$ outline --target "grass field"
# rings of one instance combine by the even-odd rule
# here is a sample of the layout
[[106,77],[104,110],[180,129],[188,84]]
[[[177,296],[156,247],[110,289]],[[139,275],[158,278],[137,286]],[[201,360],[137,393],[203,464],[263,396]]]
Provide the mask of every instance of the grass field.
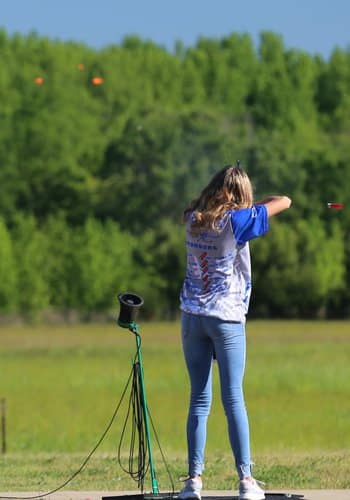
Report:
[[[130,372],[136,341],[130,332],[111,325],[54,326],[0,328],[0,396],[7,399],[7,454],[0,456],[0,491],[43,490],[55,487],[77,469],[105,429],[118,402]],[[245,383],[246,400],[250,419],[253,458],[256,463],[256,476],[267,481],[269,487],[342,488],[350,487],[349,469],[350,465],[350,322],[258,322],[250,321],[247,328],[248,356]],[[140,324],[143,346],[143,356],[148,402],[157,432],[178,488],[177,478],[186,473],[186,453],[185,430],[188,394],[188,379],[181,351],[178,323]],[[84,471],[70,484],[69,489],[135,489],[136,485],[117,467],[116,452],[127,409],[125,400],[108,435]],[[208,426],[206,489],[230,489],[234,481],[225,420],[219,396],[217,370],[214,372],[214,402]],[[168,490],[169,484],[155,443],[158,478]]]

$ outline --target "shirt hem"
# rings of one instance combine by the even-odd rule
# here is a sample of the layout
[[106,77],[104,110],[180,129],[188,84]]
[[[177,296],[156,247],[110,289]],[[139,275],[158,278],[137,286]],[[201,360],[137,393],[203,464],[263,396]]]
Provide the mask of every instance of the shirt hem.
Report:
[[180,306],[180,310],[183,312],[197,316],[201,316],[208,317],[216,318],[223,321],[233,322],[245,324],[246,322],[246,315],[241,315],[238,317],[227,317],[214,312],[211,315],[207,310],[203,311],[194,311]]

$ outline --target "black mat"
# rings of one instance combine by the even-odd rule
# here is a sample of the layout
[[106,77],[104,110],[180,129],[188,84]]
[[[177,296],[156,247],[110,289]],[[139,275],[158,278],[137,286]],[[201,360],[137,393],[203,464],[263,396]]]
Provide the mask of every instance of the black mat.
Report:
[[[173,500],[177,500],[177,493],[161,493],[157,494],[147,493],[142,494],[128,495],[106,496],[102,497],[102,500]],[[265,492],[265,500],[295,500],[304,499],[304,495],[289,493],[271,493]],[[202,496],[202,500],[238,500],[238,496]]]

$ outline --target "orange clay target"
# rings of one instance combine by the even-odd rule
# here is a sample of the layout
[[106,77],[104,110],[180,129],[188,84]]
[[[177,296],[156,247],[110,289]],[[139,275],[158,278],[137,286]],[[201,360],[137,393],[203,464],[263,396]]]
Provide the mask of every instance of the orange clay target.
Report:
[[42,77],[36,77],[34,81],[36,85],[40,85],[43,84],[44,80]]
[[94,85],[102,85],[104,83],[104,79],[100,77],[94,77],[91,79],[91,83]]

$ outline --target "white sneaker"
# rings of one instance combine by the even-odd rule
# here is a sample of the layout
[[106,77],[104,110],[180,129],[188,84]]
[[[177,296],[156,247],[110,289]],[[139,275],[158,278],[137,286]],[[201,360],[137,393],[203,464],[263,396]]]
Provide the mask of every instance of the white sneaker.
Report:
[[264,492],[258,484],[257,480],[253,479],[244,479],[240,481],[239,490],[239,500],[264,500],[265,496]]
[[178,498],[183,500],[190,499],[196,499],[201,500],[202,479],[198,478],[190,478],[185,481],[185,485],[183,489],[179,492],[178,497]]

